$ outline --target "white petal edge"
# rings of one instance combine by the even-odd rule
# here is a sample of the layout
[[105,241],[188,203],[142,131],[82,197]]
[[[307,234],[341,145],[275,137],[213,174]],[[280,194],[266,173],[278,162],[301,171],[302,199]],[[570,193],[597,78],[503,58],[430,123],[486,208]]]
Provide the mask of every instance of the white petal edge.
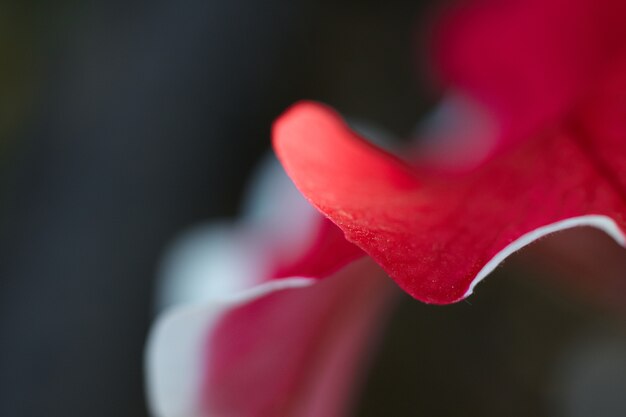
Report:
[[515,252],[543,237],[556,232],[577,227],[591,227],[596,228],[604,232],[616,241],[621,246],[626,247],[626,236],[614,220],[607,216],[601,215],[586,215],[566,219],[540,227],[523,235],[508,245],[494,256],[479,272],[471,283],[463,298],[465,298],[472,294],[476,285],[480,282],[507,258]]
[[150,333],[146,347],[145,366],[147,378],[146,391],[151,415],[155,417],[211,417],[202,415],[199,402],[203,365],[202,360],[206,353],[205,349],[207,334],[223,313],[233,308],[253,301],[274,292],[289,289],[306,287],[315,283],[316,279],[296,277],[270,281],[233,295],[215,298],[211,301],[200,304],[173,307],[160,314]]

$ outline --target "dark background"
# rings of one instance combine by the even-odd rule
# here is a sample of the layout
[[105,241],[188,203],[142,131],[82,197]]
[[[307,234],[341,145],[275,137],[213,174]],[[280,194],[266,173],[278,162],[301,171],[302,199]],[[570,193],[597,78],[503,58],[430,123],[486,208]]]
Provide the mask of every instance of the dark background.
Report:
[[[325,101],[352,118],[372,121],[399,137],[407,137],[441,93],[427,82],[420,35],[427,27],[429,1],[314,1],[310,0],[68,1],[49,2],[26,0],[0,3],[0,275],[0,416],[145,416],[141,352],[150,323],[154,275],[165,247],[181,230],[206,219],[235,215],[244,184],[256,161],[269,149],[270,122],[289,104],[304,97]],[[468,302],[447,308],[428,307],[405,297],[393,319],[371,371],[357,416],[544,416],[615,415],[626,415],[623,396],[626,352],[622,317],[528,277],[543,274],[514,263],[490,278]],[[601,382],[580,382],[567,370],[588,359],[566,359],[582,349],[593,359],[609,357],[607,370],[590,372]]]

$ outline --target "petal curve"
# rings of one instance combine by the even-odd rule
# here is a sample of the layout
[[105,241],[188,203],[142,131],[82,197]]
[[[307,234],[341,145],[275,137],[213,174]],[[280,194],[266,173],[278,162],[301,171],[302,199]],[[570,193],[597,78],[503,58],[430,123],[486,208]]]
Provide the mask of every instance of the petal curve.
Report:
[[365,142],[350,130],[335,112],[319,104],[305,102],[293,106],[274,125],[273,137],[276,153],[298,188],[313,204],[343,230],[348,240],[359,246],[384,268],[405,291],[424,302],[442,304],[459,301],[470,293],[476,279],[484,268],[491,269],[490,262],[516,240],[529,236],[541,237],[542,233],[531,234],[537,229],[552,225],[578,225],[572,218],[592,215],[615,220],[582,222],[594,226],[603,225],[623,244],[625,203],[620,192],[596,169],[573,137],[577,134],[566,129],[556,129],[526,142],[468,174],[453,176],[434,175],[423,169],[412,170],[397,159]]
[[223,417],[264,417],[268,415],[341,416],[357,380],[357,370],[373,341],[372,337],[382,320],[394,287],[379,268],[367,259],[355,262],[364,252],[345,240],[342,231],[306,204],[275,161],[270,161],[257,179],[257,191],[248,207],[248,215],[238,222],[204,226],[187,233],[172,249],[162,268],[160,305],[167,308],[160,316],[151,332],[146,351],[147,393],[153,415],[160,417],[218,416]]

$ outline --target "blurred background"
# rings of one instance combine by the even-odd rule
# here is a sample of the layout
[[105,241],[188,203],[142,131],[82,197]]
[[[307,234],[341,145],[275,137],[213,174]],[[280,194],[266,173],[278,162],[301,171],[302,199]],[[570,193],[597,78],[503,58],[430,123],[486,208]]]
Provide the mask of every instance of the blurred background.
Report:
[[[304,97],[328,103],[355,120],[368,121],[398,137],[408,137],[442,93],[428,83],[423,40],[435,1],[304,0],[56,1],[21,0],[0,2],[0,256],[0,416],[146,416],[142,369],[143,344],[151,321],[154,279],[164,250],[181,231],[201,221],[235,215],[246,180],[258,160],[268,151],[271,121],[293,102]],[[623,316],[622,253],[595,234],[587,242],[602,241],[613,257],[591,268],[616,283],[609,293],[580,285],[564,290],[560,284],[571,272],[550,264],[549,248],[533,248],[496,272],[469,301],[445,308],[428,307],[405,297],[396,312],[366,382],[356,416],[625,416],[626,408],[626,338]],[[577,252],[593,261],[588,244]]]

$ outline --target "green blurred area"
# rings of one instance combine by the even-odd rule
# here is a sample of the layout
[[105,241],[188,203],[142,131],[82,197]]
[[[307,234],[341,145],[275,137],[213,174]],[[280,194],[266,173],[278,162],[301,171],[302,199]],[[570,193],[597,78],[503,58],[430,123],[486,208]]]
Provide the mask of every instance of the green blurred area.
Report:
[[38,34],[42,18],[40,14],[42,10],[33,2],[9,2],[0,3],[0,55],[2,59],[0,66],[0,127],[0,152],[5,150],[8,143],[25,121],[27,113],[31,110],[34,103],[34,96],[41,84],[41,57],[38,53],[39,43]]

